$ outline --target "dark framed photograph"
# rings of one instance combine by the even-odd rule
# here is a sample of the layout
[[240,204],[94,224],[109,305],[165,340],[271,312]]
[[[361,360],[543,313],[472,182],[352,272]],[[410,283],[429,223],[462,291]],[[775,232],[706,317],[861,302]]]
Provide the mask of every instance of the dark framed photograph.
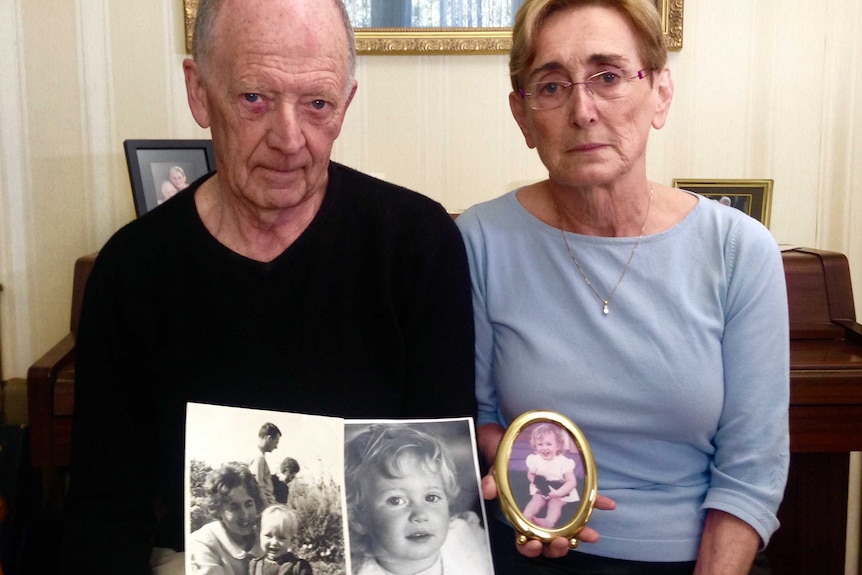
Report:
[[133,195],[136,215],[140,217],[168,199],[197,179],[215,169],[215,155],[211,140],[124,140],[124,147]]
[[714,180],[692,179],[673,179],[672,186],[694,192],[729,206],[740,210],[761,222],[764,226],[769,227],[773,183],[773,179],[732,179]]

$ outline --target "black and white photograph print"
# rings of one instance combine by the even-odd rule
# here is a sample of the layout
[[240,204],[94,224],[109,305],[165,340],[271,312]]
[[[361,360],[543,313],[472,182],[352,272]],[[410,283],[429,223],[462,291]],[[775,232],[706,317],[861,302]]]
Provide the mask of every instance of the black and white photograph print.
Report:
[[493,570],[479,485],[479,477],[472,419],[404,422],[345,422],[345,486],[352,571],[353,575],[379,575],[388,573],[442,575],[492,575]]
[[290,572],[306,575],[346,575],[347,569],[343,497],[344,424],[343,419],[198,404],[188,404],[186,423],[186,573],[222,573],[229,575],[278,572],[286,563],[293,567]]

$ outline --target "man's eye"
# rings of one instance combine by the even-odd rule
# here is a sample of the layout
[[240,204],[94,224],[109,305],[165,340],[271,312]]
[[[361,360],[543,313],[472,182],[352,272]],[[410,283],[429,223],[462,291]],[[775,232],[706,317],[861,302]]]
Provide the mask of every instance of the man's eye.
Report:
[[319,110],[323,110],[326,106],[326,104],[327,104],[325,100],[318,99],[313,101],[312,100],[312,105],[315,109]]
[[259,102],[261,98],[260,94],[254,93],[247,93],[243,95],[243,96],[246,101],[250,103],[257,103]]

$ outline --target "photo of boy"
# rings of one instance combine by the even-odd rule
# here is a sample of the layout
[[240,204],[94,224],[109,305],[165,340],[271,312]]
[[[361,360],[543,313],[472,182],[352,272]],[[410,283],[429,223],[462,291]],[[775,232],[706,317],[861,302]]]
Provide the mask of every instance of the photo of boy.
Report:
[[[345,481],[351,555],[354,575],[491,575],[493,571],[487,537],[478,514],[473,511],[459,511],[454,504],[463,487],[469,484],[479,501],[475,467],[471,477],[460,478],[447,445],[436,436],[422,429],[422,424],[379,423],[365,426],[345,442]],[[463,426],[463,421],[452,422]]]

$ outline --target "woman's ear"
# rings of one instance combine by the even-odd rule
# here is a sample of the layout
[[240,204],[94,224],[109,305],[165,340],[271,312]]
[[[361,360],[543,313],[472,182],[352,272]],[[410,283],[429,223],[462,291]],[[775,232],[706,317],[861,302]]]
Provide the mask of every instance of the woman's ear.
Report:
[[527,146],[531,149],[535,148],[535,144],[531,135],[529,119],[527,116],[527,109],[525,101],[517,92],[514,91],[509,94],[509,101],[511,112],[521,131],[524,136]]
[[669,68],[666,65],[658,74],[656,80],[656,90],[658,97],[657,103],[652,122],[653,128],[660,129],[665,125],[674,91],[674,86]]

